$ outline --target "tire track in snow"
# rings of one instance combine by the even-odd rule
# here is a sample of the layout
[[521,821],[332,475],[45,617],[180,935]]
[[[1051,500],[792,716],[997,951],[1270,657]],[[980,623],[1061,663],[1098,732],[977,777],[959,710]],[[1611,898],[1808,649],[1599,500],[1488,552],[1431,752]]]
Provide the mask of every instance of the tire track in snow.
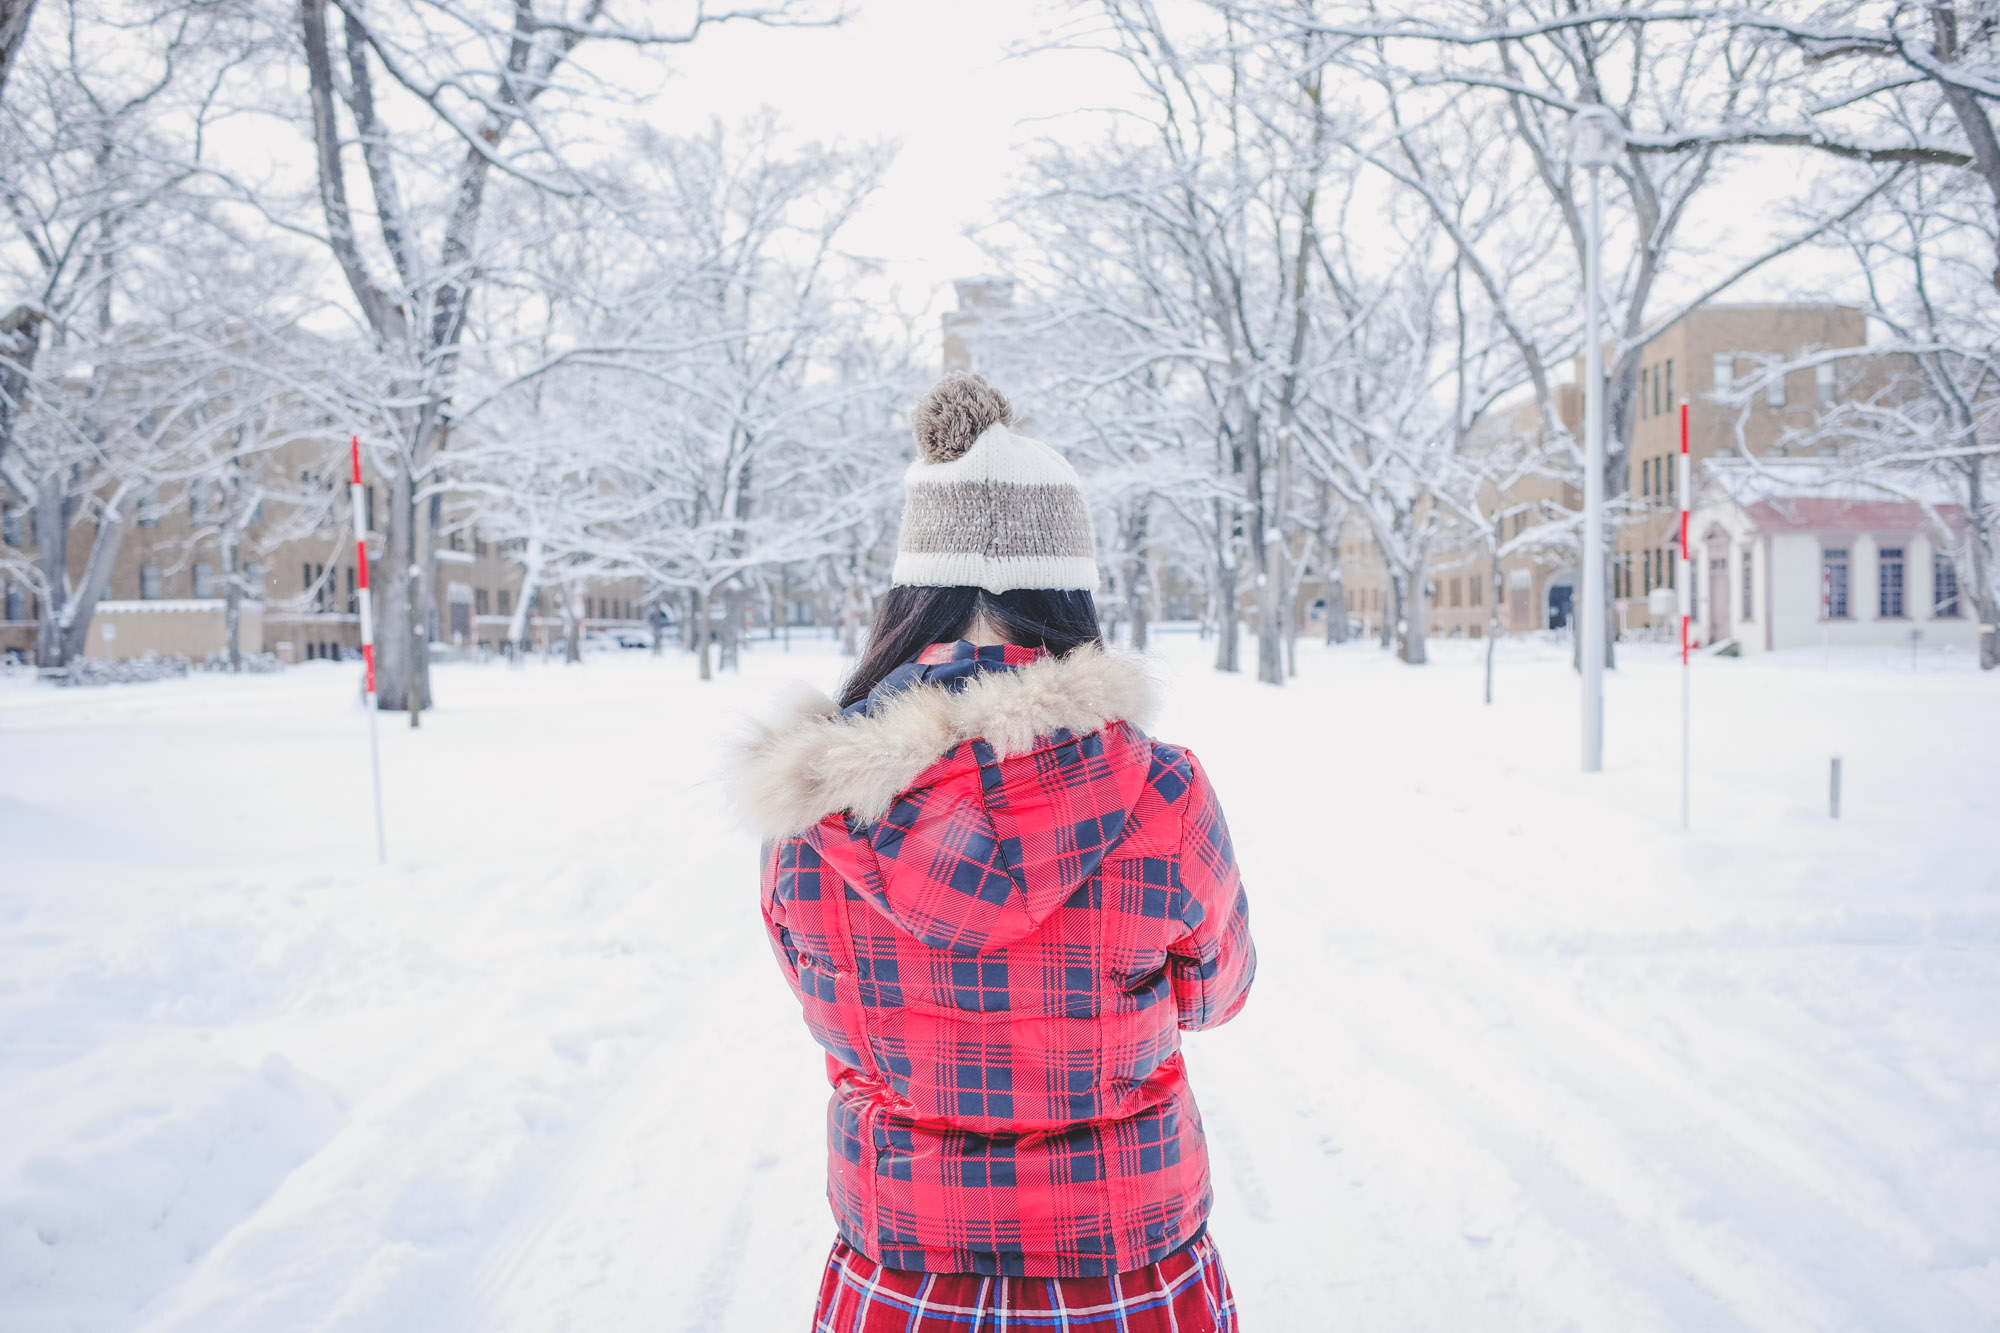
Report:
[[676,1052],[672,1025],[650,1046],[627,1077],[610,1092],[593,1115],[570,1131],[571,1144],[538,1169],[536,1183],[522,1191],[510,1210],[513,1219],[487,1248],[485,1260],[470,1274],[447,1327],[461,1333],[490,1333],[498,1326],[507,1294],[579,1199],[627,1141],[653,1102],[647,1094],[657,1092]]

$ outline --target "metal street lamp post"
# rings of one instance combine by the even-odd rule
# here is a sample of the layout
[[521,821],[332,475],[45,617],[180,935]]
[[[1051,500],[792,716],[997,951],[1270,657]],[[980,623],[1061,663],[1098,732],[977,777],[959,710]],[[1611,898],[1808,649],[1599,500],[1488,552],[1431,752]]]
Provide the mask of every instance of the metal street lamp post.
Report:
[[1585,503],[1580,570],[1580,606],[1577,620],[1582,681],[1581,720],[1582,771],[1599,773],[1603,766],[1603,681],[1606,623],[1604,536],[1604,386],[1602,341],[1599,329],[1602,232],[1601,169],[1615,164],[1624,151],[1624,128],[1615,113],[1600,105],[1581,109],[1571,120],[1571,162],[1589,170],[1591,185],[1586,260],[1585,392],[1584,397],[1586,458]]

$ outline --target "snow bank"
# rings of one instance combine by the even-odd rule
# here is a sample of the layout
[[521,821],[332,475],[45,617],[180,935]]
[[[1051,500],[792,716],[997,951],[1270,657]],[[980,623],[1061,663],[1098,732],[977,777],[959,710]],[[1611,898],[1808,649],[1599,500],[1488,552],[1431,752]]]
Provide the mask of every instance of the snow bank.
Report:
[[[102,1049],[33,1074],[33,1105],[8,1104],[6,1172],[0,1179],[0,1306],[10,1330],[129,1327],[134,1314],[155,1294],[182,1279],[197,1260],[265,1203],[282,1180],[326,1142],[339,1119],[336,1099],[282,1056],[273,1053],[253,1068],[217,1058],[198,1041],[176,1041],[174,1050]],[[8,1070],[8,1081],[20,1086],[30,1075],[18,1065]]]

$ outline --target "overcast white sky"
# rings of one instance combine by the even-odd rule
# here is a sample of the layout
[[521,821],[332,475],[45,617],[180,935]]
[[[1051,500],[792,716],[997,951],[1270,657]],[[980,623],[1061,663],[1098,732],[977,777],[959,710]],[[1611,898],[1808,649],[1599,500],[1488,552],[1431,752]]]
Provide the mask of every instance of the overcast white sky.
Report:
[[849,248],[886,261],[904,307],[919,311],[946,303],[950,278],[983,272],[982,253],[963,236],[966,227],[987,217],[1019,159],[1018,150],[1046,129],[1046,117],[1127,100],[1121,66],[1103,55],[1048,51],[1012,59],[1009,52],[1064,22],[1065,8],[1048,0],[851,0],[852,17],[838,28],[775,30],[746,25],[713,29],[667,57],[675,76],[660,91],[652,116],[670,129],[697,129],[715,117],[736,122],[770,105],[801,138],[897,140],[903,146],[885,186],[850,233]]

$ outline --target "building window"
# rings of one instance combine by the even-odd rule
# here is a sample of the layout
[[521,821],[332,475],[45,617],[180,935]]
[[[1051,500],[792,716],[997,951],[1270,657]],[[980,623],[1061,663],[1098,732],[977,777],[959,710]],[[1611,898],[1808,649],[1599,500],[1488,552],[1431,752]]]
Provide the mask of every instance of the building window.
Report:
[[190,520],[200,521],[207,511],[207,501],[204,487],[198,483],[190,483],[187,491]]
[[1883,618],[1900,618],[1904,616],[1904,553],[1902,547],[1878,549],[1878,615]]
[[348,614],[359,615],[359,605],[357,579],[357,570],[350,565],[346,570],[346,609]]
[[214,597],[214,569],[212,565],[204,563],[198,563],[193,566],[193,596],[198,599],[209,599]]
[[497,611],[500,616],[507,616],[511,614],[512,604],[512,595],[510,590],[502,589],[497,592]]
[[0,513],[0,544],[19,548],[24,544],[22,539],[23,533],[20,510],[10,509]]
[[[1480,577],[1474,576],[1467,579],[1468,589],[1468,605],[1475,607],[1482,606],[1482,581]],[[628,619],[631,615],[628,607]]]
[[1666,408],[1670,413],[1675,407],[1674,388],[1674,364],[1672,359],[1667,359],[1664,366],[1665,387],[1664,392]]
[[1754,582],[1754,548],[1746,546],[1742,549],[1740,561],[1741,571],[1740,601],[1741,605],[1741,619],[1747,621],[1755,619]]
[[1653,372],[1651,379],[1652,403],[1652,414],[1656,416],[1661,414],[1663,410],[1661,373],[1657,366]]
[[246,589],[253,600],[262,601],[265,587],[265,567],[262,562],[251,562],[244,567],[242,578]]
[[1652,392],[1652,383],[1653,371],[1648,367],[1641,367],[1639,393],[1639,413],[1642,419],[1651,415],[1653,410],[1649,408]]
[[475,608],[475,614],[481,616],[489,615],[489,591],[484,588],[477,588],[474,594]]
[[1767,406],[1778,407],[1785,405],[1787,400],[1786,389],[1786,376],[1782,373],[1771,373],[1767,379],[1764,388],[1765,402]]
[[162,572],[158,565],[141,565],[139,572],[140,578],[140,597],[144,600],[157,600],[162,598]]
[[1729,353],[1716,353],[1713,358],[1714,391],[1718,394],[1728,393],[1733,388],[1733,372],[1734,356]]
[[364,516],[364,532],[371,534],[376,531],[375,515],[376,511],[376,494],[375,487],[371,484],[363,488]]
[[1940,618],[1956,618],[1962,614],[1955,565],[1947,555],[1933,552],[1933,616]]
[[1822,616],[1826,619],[1845,619],[1849,617],[1849,576],[1848,551],[1843,548],[1822,548]]
[[1643,570],[1643,591],[1649,593],[1655,586],[1655,568],[1657,552],[1649,549],[1644,553]]
[[23,590],[20,586],[10,582],[6,586],[4,604],[5,619],[9,621],[19,621],[25,619]]
[[1820,408],[1829,408],[1835,404],[1835,365],[1831,362],[1824,362],[1814,368],[1816,402]]
[[156,492],[149,489],[140,493],[136,501],[138,514],[137,523],[138,527],[156,527],[158,520],[158,505]]
[[473,541],[473,547],[475,556],[482,557],[488,554],[488,546],[486,541],[475,534]]

